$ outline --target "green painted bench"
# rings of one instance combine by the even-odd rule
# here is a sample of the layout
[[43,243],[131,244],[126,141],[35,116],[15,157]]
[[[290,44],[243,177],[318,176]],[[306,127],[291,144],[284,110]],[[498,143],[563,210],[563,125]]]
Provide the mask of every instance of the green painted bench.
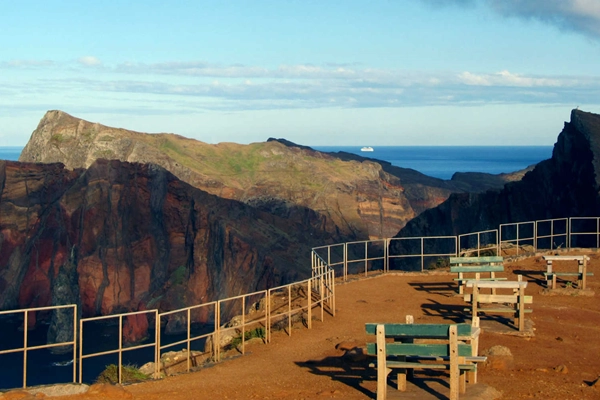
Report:
[[[366,331],[367,335],[376,335],[376,342],[367,343],[367,354],[377,356],[377,362],[370,365],[377,368],[377,400],[387,399],[387,378],[392,369],[397,369],[397,386],[400,391],[406,391],[406,383],[407,371],[411,372],[415,369],[445,369],[450,370],[450,400],[458,400],[459,392],[464,394],[466,390],[467,372],[469,383],[476,383],[477,362],[485,361],[486,357],[477,357],[480,328],[467,324],[389,324],[366,323]],[[412,317],[408,316],[406,321],[412,321]]]
[[[458,277],[453,279],[458,282],[458,294],[464,294],[464,285],[469,280],[488,280],[493,281],[506,280],[506,278],[500,278],[495,276],[496,272],[504,272],[503,257],[499,256],[489,256],[485,257],[450,257],[449,260],[450,269],[451,273],[457,273]],[[481,273],[490,275],[487,277],[481,277]],[[492,288],[492,293],[495,294],[495,292]],[[468,276],[464,274],[469,274]]]

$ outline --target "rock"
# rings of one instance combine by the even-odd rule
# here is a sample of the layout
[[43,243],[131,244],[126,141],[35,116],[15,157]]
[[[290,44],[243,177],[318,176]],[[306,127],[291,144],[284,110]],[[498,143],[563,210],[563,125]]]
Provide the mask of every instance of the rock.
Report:
[[356,347],[347,351],[346,351],[343,357],[351,362],[360,362],[365,361],[368,357],[368,356],[361,347]]
[[132,344],[141,342],[148,334],[148,329],[149,327],[147,314],[143,313],[139,314],[128,315],[125,319],[123,326],[123,337],[124,343],[128,344]]
[[591,385],[591,387],[596,388],[594,389],[600,390],[600,375]]
[[[504,223],[519,221],[531,221],[570,216],[595,215],[600,207],[600,121],[600,115],[577,110],[572,110],[570,122],[566,123],[556,142],[551,158],[539,163],[519,181],[506,184],[502,190],[492,190],[477,194],[453,194],[439,206],[425,211],[411,221],[398,233],[397,237],[413,237],[454,235],[465,232],[475,232],[490,229]],[[397,254],[407,254],[404,241],[394,241],[390,247],[390,252]],[[587,247],[583,239],[579,239],[575,247]]]
[[155,363],[153,362],[148,362],[140,367],[139,370],[141,372],[146,375],[147,375],[151,376],[155,371]]
[[103,383],[105,384],[95,384],[91,385],[86,395],[87,398],[99,399],[126,400],[133,399],[133,395],[120,385],[114,385]]
[[[0,227],[2,246],[0,257],[0,309],[16,309],[50,305],[61,302],[80,304],[83,317],[141,310],[145,307],[170,310],[276,286],[308,277],[312,273],[304,258],[312,246],[323,244],[324,233],[318,224],[313,226],[314,221],[282,218],[263,212],[237,201],[222,199],[190,186],[158,166],[97,159],[88,169],[68,170],[61,164],[34,164],[0,160]],[[72,332],[72,313],[53,313],[48,341],[57,341]],[[127,318],[127,340],[135,342],[146,335],[148,322],[144,316]],[[205,323],[215,319],[209,307],[192,313],[192,323]],[[221,311],[223,320],[241,312],[234,305]],[[29,313],[29,329],[37,322],[35,313]],[[329,240],[344,241],[341,237],[331,236]]]
[[49,397],[66,396],[70,396],[85,393],[89,390],[89,386],[85,384],[57,384],[53,385],[43,386],[27,389],[28,392],[34,395],[40,395]]
[[508,347],[503,346],[499,345],[496,345],[482,352],[483,357],[484,356],[512,356],[512,353]]
[[[228,143],[212,145],[170,134],[148,134],[109,127],[79,119],[61,111],[51,110],[44,115],[21,154],[19,161],[28,162],[62,163],[69,169],[88,168],[99,158],[159,165],[188,184],[224,198],[235,199],[277,216],[319,226],[329,234],[340,233],[354,237],[389,237],[396,233],[406,222],[426,209],[438,205],[453,192],[481,191],[493,188],[499,189],[508,181],[521,178],[509,175],[459,174],[450,181],[429,177],[411,169],[396,167],[387,162],[342,152],[324,153],[280,139],[270,139],[266,142],[243,145]],[[308,181],[311,185],[298,185]]]
[[496,345],[482,352],[482,356],[487,356],[487,360],[484,364],[485,368],[496,370],[511,370],[514,366],[514,359],[510,349],[504,346]]
[[0,400],[34,400],[36,399],[35,395],[31,394],[28,392],[24,390],[14,390],[6,393],[5,392],[3,396],[0,396]]
[[553,369],[554,371],[559,373],[566,374],[568,373],[568,369],[566,365],[562,364],[560,365],[559,365]]

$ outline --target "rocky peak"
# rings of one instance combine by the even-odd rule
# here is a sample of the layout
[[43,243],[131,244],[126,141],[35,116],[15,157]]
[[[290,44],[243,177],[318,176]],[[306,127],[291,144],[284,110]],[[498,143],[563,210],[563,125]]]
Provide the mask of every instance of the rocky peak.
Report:
[[402,237],[421,236],[450,235],[481,231],[494,228],[503,223],[580,216],[595,216],[600,214],[599,180],[600,140],[600,115],[573,109],[571,113],[571,121],[566,123],[554,146],[552,158],[541,162],[520,181],[507,184],[502,190],[494,190],[476,194],[453,194],[439,206],[424,212],[405,226],[397,235]]

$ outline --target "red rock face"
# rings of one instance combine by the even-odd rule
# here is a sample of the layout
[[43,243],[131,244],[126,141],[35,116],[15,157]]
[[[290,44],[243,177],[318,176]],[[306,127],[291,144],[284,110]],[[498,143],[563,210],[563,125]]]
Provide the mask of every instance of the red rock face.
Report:
[[[236,201],[222,199],[185,184],[160,167],[114,161],[99,160],[87,170],[66,171],[61,164],[37,164],[0,161],[0,309],[8,309],[74,303],[80,304],[84,317],[145,309],[170,310],[255,291],[308,276],[310,272],[310,247],[328,242],[343,241],[340,237],[331,238],[318,229],[318,221],[276,217]],[[127,319],[128,336],[134,340],[148,327],[144,316]],[[77,292],[70,294],[56,282],[68,282]],[[198,318],[211,319],[209,313],[199,312]]]

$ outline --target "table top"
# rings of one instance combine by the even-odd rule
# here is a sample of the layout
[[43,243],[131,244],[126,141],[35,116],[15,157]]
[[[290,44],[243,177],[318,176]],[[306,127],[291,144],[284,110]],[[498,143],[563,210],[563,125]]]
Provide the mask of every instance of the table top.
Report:
[[584,261],[584,257],[588,261],[590,258],[586,255],[545,255],[547,256],[543,256],[544,260],[549,261],[570,260]]
[[473,287],[476,281],[478,288],[498,288],[517,289],[521,287],[526,288],[528,281],[485,281],[469,280],[465,283],[467,287]]

